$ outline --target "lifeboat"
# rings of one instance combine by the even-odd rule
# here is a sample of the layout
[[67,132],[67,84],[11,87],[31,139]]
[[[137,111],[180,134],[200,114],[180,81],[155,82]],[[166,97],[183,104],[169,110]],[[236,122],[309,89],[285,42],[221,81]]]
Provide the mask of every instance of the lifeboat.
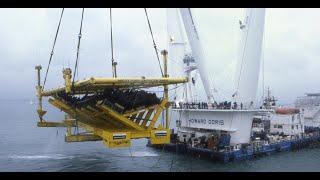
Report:
[[292,108],[282,107],[283,108],[278,108],[275,110],[276,114],[295,114],[300,112],[300,110],[296,108]]

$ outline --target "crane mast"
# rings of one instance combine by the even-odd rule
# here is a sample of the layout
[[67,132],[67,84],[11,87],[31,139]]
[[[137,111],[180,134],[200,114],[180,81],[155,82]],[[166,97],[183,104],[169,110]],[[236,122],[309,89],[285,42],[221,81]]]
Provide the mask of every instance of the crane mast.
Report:
[[203,51],[198,33],[192,15],[190,8],[180,8],[180,12],[185,29],[192,52],[192,54],[195,60],[204,88],[207,98],[209,104],[211,104],[214,102],[214,98],[212,93],[211,90],[210,84],[208,79],[208,75],[206,71],[204,59]]
[[[242,23],[240,20],[240,25],[241,37],[235,78],[234,82],[235,86],[233,98],[234,103],[225,101],[224,103],[220,103],[216,106],[212,104],[204,109],[201,107],[197,109],[189,108],[188,106],[181,109],[176,109],[177,112],[181,113],[181,122],[179,125],[182,134],[185,132],[191,133],[196,132],[204,132],[201,130],[211,130],[219,132],[224,131],[230,133],[231,137],[230,141],[230,145],[234,146],[240,144],[250,143],[250,135],[252,127],[252,123],[254,115],[265,110],[255,109],[255,101],[258,85],[263,37],[265,16],[265,9],[257,8],[252,9],[247,9],[245,19]],[[213,95],[211,89],[208,79],[208,75],[206,71],[206,65],[202,49],[200,40],[190,8],[179,8],[180,12],[193,57],[201,78],[208,100],[208,104],[214,103]],[[211,123],[210,127],[207,123],[198,123],[198,121],[192,122],[193,119],[204,120]],[[218,119],[222,121],[212,124],[212,119]]]
[[[186,42],[183,36],[181,20],[180,19],[179,12],[177,8],[168,8],[166,9],[167,21],[167,27],[168,57],[169,59],[168,68],[172,76],[188,76],[188,74],[186,74],[185,67],[183,60],[186,53]],[[174,92],[173,96],[175,97],[175,101],[177,102],[181,101],[186,102],[190,101],[191,97],[190,96],[190,91],[187,90],[187,84],[186,86],[185,84],[183,89],[178,89],[179,93]]]
[[241,34],[237,65],[234,83],[234,101],[240,104],[242,103],[244,107],[251,108],[255,105],[259,77],[261,57],[263,38],[265,19],[265,8],[247,8],[244,21],[240,21],[240,36]]

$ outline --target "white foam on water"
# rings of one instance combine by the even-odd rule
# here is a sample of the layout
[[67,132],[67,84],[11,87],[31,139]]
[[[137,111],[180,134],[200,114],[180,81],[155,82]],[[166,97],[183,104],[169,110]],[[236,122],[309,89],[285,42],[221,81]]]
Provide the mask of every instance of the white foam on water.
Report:
[[135,157],[155,157],[159,155],[151,152],[145,151],[134,151],[136,152],[132,152],[132,156]]
[[52,155],[13,155],[9,156],[9,158],[14,159],[30,159],[34,160],[41,159],[58,159],[56,160],[63,159],[71,159],[74,157],[72,156],[68,156],[59,154],[56,154]]

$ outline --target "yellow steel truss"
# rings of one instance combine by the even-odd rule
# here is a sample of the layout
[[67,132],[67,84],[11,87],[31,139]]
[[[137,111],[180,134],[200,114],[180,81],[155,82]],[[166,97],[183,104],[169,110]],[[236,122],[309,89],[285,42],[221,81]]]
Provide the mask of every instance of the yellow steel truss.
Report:
[[[39,102],[37,110],[40,120],[37,125],[40,127],[67,127],[67,131],[65,139],[66,142],[72,142],[93,141],[102,140],[105,145],[110,148],[123,147],[127,147],[131,145],[131,139],[145,138],[149,138],[152,144],[162,144],[169,143],[170,137],[168,107],[169,109],[168,90],[168,85],[183,83],[187,82],[187,78],[169,78],[167,71],[167,52],[163,50],[162,54],[164,57],[164,77],[160,78],[92,78],[75,82],[73,88],[71,82],[71,69],[68,68],[63,70],[63,77],[65,81],[64,87],[44,91],[40,83],[40,74],[41,66],[37,66],[38,78],[37,94]],[[63,100],[56,94],[63,92],[77,94],[92,93],[100,92],[107,88],[121,89],[142,88],[156,87],[159,86],[164,86],[164,95],[159,104],[146,107],[135,108],[122,113],[116,111],[111,107],[102,103],[98,103],[94,105],[90,105],[79,107],[74,107]],[[49,97],[49,103],[67,114],[68,118],[61,122],[48,122],[43,119],[43,115],[47,112],[42,110],[42,97]],[[160,115],[164,110],[166,113],[166,126],[156,125]],[[72,134],[71,128],[78,126],[87,132],[83,134]]]

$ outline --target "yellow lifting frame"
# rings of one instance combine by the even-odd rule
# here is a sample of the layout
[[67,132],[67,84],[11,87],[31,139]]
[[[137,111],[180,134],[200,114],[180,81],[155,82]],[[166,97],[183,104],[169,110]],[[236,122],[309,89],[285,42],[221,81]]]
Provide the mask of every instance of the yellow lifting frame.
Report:
[[[63,70],[63,77],[65,81],[65,87],[61,87],[45,91],[40,83],[40,76],[41,66],[35,66],[38,74],[37,94],[39,103],[37,110],[41,122],[37,122],[39,127],[67,127],[67,133],[65,139],[66,142],[72,142],[93,141],[102,140],[106,146],[111,148],[122,147],[127,147],[131,145],[131,139],[145,138],[149,138],[153,144],[160,144],[169,143],[170,138],[169,121],[169,112],[168,85],[173,84],[185,83],[189,80],[186,78],[169,78],[167,70],[167,51],[161,51],[164,61],[164,76],[160,78],[100,78],[94,77],[80,81],[75,82],[72,93],[76,94],[80,94],[101,92],[106,88],[124,89],[139,88],[144,88],[164,86],[164,94],[162,99],[159,104],[146,107],[141,107],[133,109],[123,113],[119,113],[108,106],[101,103],[84,107],[74,107],[66,103],[56,95],[62,92],[71,93],[71,69],[67,68]],[[43,117],[46,112],[42,110],[42,100],[45,96],[50,97],[48,101],[54,106],[68,114],[72,119],[67,119],[61,122],[48,122],[44,121]],[[161,125],[155,126],[160,114],[165,110],[166,127],[162,127]],[[78,126],[86,130],[86,134],[72,134],[71,127]],[[157,134],[163,134],[158,136]]]

